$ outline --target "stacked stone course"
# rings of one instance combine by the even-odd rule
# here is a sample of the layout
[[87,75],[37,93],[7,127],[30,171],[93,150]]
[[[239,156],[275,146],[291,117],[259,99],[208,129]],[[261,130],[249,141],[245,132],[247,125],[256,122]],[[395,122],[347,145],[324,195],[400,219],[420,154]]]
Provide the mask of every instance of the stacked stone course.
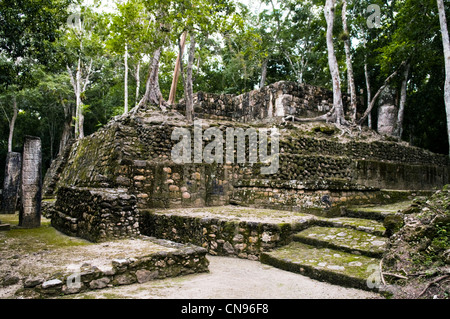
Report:
[[127,189],[92,189],[73,187],[64,187],[59,189],[55,205],[47,210],[47,214],[51,216],[52,226],[58,229],[69,235],[84,238],[94,242],[100,242],[114,239],[136,237],[140,235],[139,226],[139,213],[136,208],[136,196],[128,194]]
[[[96,229],[95,238],[132,236],[138,233],[135,223],[141,223],[136,210],[153,208],[195,207],[225,205],[230,203],[295,210],[322,209],[327,206],[320,200],[325,194],[331,198],[333,207],[376,198],[380,189],[429,190],[449,183],[449,164],[448,157],[402,143],[383,139],[368,141],[363,138],[340,141],[338,129],[331,125],[321,124],[307,132],[288,122],[278,124],[274,122],[264,123],[265,119],[293,114],[299,118],[324,114],[331,104],[332,95],[328,90],[287,82],[278,82],[259,91],[253,91],[240,96],[197,94],[197,107],[202,109],[196,115],[203,120],[203,128],[215,126],[225,134],[227,127],[241,127],[245,129],[277,126],[281,134],[280,143],[279,169],[274,175],[260,175],[261,163],[212,163],[175,164],[171,158],[171,150],[178,141],[171,140],[172,131],[178,127],[188,128],[193,138],[193,126],[186,124],[183,116],[173,110],[166,114],[152,111],[118,117],[97,132],[74,143],[67,155],[65,166],[58,169],[49,192],[58,192],[58,199],[53,216],[55,228],[68,229],[69,233],[92,237],[83,228]],[[96,188],[106,199],[108,190],[114,193],[121,190],[129,195],[135,203],[132,210],[124,210],[125,216],[112,212],[92,201]],[[89,199],[66,196],[67,189],[74,193],[83,190]],[[92,202],[94,209],[85,207],[82,202]],[[226,120],[208,120],[213,114]],[[105,210],[96,214],[94,210]],[[256,123],[249,122],[264,119]],[[177,108],[182,109],[182,103]]]
[[308,227],[310,220],[299,218],[297,223],[282,223],[278,224],[272,223],[265,223],[249,221],[229,221],[217,218],[204,217],[204,218],[161,213],[156,210],[143,210],[141,214],[141,229],[142,233],[147,235],[174,241],[193,244],[207,249],[208,253],[212,255],[227,256],[235,256],[252,260],[258,260],[260,253],[264,251],[269,251],[273,249],[284,245],[290,242],[292,234]]
[[[232,119],[241,122],[250,122],[256,120],[265,120],[269,118],[280,117],[291,115],[303,118],[312,118],[326,113],[333,107],[333,96],[332,92],[326,89],[306,84],[299,84],[295,82],[281,81],[268,85],[261,89],[254,90],[240,95],[224,94],[216,94],[199,92],[194,95],[194,111],[204,117],[214,119]],[[350,103],[350,98],[347,94],[343,94],[343,101],[346,111]],[[185,105],[182,100],[177,106],[177,110],[183,113],[185,109]],[[358,101],[358,110],[362,107],[361,101]]]

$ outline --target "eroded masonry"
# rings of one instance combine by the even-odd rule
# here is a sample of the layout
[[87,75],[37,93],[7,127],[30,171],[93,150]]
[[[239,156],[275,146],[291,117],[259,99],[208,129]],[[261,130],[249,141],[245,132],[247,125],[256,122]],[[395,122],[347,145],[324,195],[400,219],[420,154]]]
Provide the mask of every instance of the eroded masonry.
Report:
[[[449,182],[449,161],[447,157],[383,137],[368,131],[355,136],[345,134],[333,125],[325,123],[302,123],[283,120],[288,114],[300,118],[310,118],[327,113],[332,108],[332,92],[320,88],[288,82],[278,82],[261,89],[237,96],[200,93],[195,94],[195,114],[202,122],[203,128],[216,127],[225,132],[227,127],[240,128],[279,128],[279,166],[276,174],[262,175],[259,168],[267,163],[252,163],[238,164],[237,162],[176,164],[171,158],[171,150],[177,142],[171,139],[172,130],[180,127],[193,130],[192,126],[185,123],[182,103],[167,113],[149,110],[116,118],[97,132],[74,143],[54,162],[44,181],[44,197],[56,197],[56,202],[45,210],[54,227],[67,234],[82,237],[95,242],[146,235],[203,246],[210,254],[235,255],[243,258],[258,259],[262,252],[290,243],[293,233],[314,225],[327,224],[322,218],[341,215],[343,207],[360,203],[386,203],[400,200],[413,192],[417,194],[441,187]],[[257,223],[248,218],[227,219],[218,212],[216,216],[202,214],[196,208],[227,205],[266,208],[294,212],[285,223],[270,221]],[[344,95],[344,106],[349,105],[349,98]],[[190,208],[183,214],[181,209]]]

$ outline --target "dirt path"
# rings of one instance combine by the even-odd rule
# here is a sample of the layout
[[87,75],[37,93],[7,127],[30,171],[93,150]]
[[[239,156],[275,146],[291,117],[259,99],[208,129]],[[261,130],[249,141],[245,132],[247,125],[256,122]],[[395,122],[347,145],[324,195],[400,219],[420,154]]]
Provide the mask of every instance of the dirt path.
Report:
[[153,281],[142,284],[136,284],[106,289],[100,291],[68,296],[70,298],[127,298],[150,299],[160,298],[177,299],[221,299],[225,298],[238,299],[350,299],[381,298],[378,294],[355,289],[341,287],[313,280],[307,277],[278,269],[261,263],[257,261],[251,261],[237,258],[208,256],[210,273],[199,274]]

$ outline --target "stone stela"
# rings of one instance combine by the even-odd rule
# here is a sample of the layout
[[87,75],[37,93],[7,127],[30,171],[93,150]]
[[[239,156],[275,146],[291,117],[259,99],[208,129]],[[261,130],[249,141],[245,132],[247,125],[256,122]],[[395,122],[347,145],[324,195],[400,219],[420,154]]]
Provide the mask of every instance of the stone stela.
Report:
[[41,193],[42,183],[41,172],[42,160],[41,141],[39,137],[26,136],[24,144],[22,169],[21,178],[21,204],[19,214],[19,226],[26,228],[34,228],[40,226],[41,212]]
[[1,214],[14,214],[16,209],[18,199],[18,195],[20,184],[20,180],[21,166],[22,158],[20,153],[14,152],[9,152],[6,159],[5,180],[4,178],[3,188],[1,210]]

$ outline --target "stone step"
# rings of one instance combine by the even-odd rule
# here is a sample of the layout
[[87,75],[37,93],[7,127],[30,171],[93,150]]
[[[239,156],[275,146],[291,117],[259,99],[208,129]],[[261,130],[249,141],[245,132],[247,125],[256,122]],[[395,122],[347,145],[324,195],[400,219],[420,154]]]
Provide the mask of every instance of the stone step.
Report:
[[1,221],[0,224],[0,231],[6,231],[10,230],[10,224],[1,224]]
[[317,247],[294,241],[287,245],[272,251],[262,253],[260,257],[260,262],[285,270],[301,274],[317,280],[323,281],[342,286],[367,290],[371,290],[375,289],[373,283],[380,283],[379,272],[379,266],[380,260],[377,258],[354,254],[323,247]]
[[317,217],[314,223],[318,226],[331,227],[344,228],[348,228],[366,232],[378,236],[385,236],[386,229],[381,222],[375,220],[346,217],[329,218],[321,217]]
[[371,257],[381,257],[387,245],[387,238],[374,235],[366,232],[348,228],[340,228],[315,226],[293,235],[293,240],[318,247],[325,247],[356,254],[360,254]]
[[410,206],[410,205],[413,202],[408,200],[409,201],[403,201],[390,204],[382,205],[365,205],[351,206],[342,210],[343,216],[347,217],[368,219],[382,221],[384,220],[386,216],[391,215],[403,210]]

